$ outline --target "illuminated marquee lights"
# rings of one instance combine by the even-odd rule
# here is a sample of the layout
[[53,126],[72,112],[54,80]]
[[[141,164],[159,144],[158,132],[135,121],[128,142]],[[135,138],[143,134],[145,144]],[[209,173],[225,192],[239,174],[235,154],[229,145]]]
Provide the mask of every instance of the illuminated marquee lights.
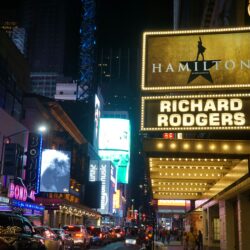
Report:
[[[194,30],[187,30],[169,31],[147,32],[143,32],[142,51],[142,60],[141,83],[141,90],[154,92],[158,91],[198,90],[203,90],[226,89],[230,89],[249,88],[250,86],[249,82],[245,82],[241,83],[233,82],[229,84],[204,84],[186,85],[174,83],[170,80],[166,86],[165,82],[159,84],[156,79],[156,81],[152,81],[153,86],[147,83],[148,79],[149,68],[147,67],[148,59],[148,46],[147,42],[149,37],[158,37],[166,36],[170,37],[173,36],[190,35],[197,36],[202,35],[202,36],[206,35],[241,32],[246,32],[250,31],[250,27],[239,27],[235,28],[208,29]],[[237,61],[231,58],[222,62],[214,60],[216,68],[214,67],[217,72],[220,67],[224,67],[225,71],[236,69],[236,67],[242,68],[244,67],[247,71],[249,68],[249,59]],[[157,72],[162,71],[162,73],[184,71],[191,71],[188,67],[184,65],[184,66],[178,63],[179,66],[176,68],[170,63],[166,65],[156,62],[152,60],[151,70],[153,75]],[[175,51],[178,47],[172,49]],[[162,48],[161,52],[165,51]],[[194,57],[196,52],[194,50]],[[160,56],[162,57],[162,53]]]
[[[152,96],[142,97],[141,110],[141,131],[157,131],[166,130],[170,131],[195,130],[250,130],[248,112],[250,105],[249,100],[250,94],[246,93],[241,94],[221,94],[199,95],[173,96]],[[173,150],[176,146],[174,141],[171,146]],[[188,145],[183,145],[184,149],[188,147]],[[163,147],[159,143],[158,147]]]

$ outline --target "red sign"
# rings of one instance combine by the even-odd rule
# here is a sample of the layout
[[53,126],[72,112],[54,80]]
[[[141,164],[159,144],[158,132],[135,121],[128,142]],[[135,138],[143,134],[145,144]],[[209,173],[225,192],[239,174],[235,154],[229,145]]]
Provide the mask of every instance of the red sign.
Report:
[[26,201],[29,196],[29,198],[35,201],[35,191],[33,190],[32,189],[28,197],[28,194],[27,189],[27,188],[23,186],[17,185],[13,184],[15,183],[10,183],[9,185],[8,196],[9,198],[13,198],[17,200]]
[[166,139],[174,139],[175,138],[175,134],[173,133],[163,133],[163,138]]

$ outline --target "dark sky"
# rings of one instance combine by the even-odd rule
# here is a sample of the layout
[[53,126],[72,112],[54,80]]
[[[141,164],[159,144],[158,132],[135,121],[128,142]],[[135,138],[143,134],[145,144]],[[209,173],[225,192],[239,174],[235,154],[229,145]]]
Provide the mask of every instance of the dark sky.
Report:
[[[163,30],[172,29],[173,23],[172,11],[173,5],[173,0],[127,0],[123,1],[115,0],[99,0],[97,3],[97,30],[98,38],[97,40],[99,48],[137,48],[140,50],[142,39],[142,32],[150,30]],[[140,139],[138,135],[139,119],[139,99],[138,94],[134,104],[131,120],[132,131],[131,146],[131,159],[129,187],[131,198],[135,198],[135,203],[136,207],[143,203],[143,199],[142,190],[139,189],[139,185],[143,183],[144,179],[145,164],[141,154],[139,154],[140,148]],[[139,85],[138,79],[131,78],[130,84]],[[140,87],[133,86],[134,90]],[[136,95],[133,91],[129,94]],[[116,89],[113,85],[112,89]],[[129,88],[131,91],[131,86]]]
[[148,30],[155,30],[164,29],[164,30],[172,28],[172,18],[172,8],[172,0],[127,0],[123,1],[111,0],[100,0],[97,3],[97,24],[100,44],[104,47],[108,46],[117,47],[132,47],[137,46],[140,41],[142,32]]

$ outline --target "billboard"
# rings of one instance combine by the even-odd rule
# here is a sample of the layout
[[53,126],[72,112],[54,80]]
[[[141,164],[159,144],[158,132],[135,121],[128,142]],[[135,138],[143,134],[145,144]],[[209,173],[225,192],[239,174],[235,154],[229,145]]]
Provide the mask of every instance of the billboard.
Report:
[[93,145],[95,149],[98,149],[98,144],[99,130],[99,126],[101,111],[100,101],[97,95],[95,95],[95,102],[94,119],[94,132],[93,141]]
[[116,169],[113,165],[111,161],[107,161],[101,160],[102,161],[91,160],[90,162],[89,175],[89,180],[90,182],[94,182],[101,181],[101,192],[100,196],[101,196],[100,208],[98,211],[102,214],[112,214],[113,208],[113,194],[115,193],[117,182],[116,175],[117,177]]
[[234,94],[220,94],[198,95],[165,96],[152,96],[142,97],[141,124],[141,131],[190,131],[235,130],[250,130],[250,93],[236,93]]
[[106,118],[100,118],[99,142],[99,149],[98,153],[102,160],[110,160],[116,166],[117,172],[117,183],[128,183],[128,178],[130,158],[130,123],[128,119]]
[[39,191],[40,172],[41,172],[40,168],[40,164],[42,149],[42,138],[41,134],[37,133],[29,133],[28,146],[27,152],[26,171],[26,175],[25,180],[28,191],[35,190],[37,194]]
[[250,27],[243,27],[241,28],[215,29],[157,32],[145,32],[143,36],[142,74],[141,91],[161,91],[198,90],[209,90],[235,88],[250,88]]
[[40,192],[46,192],[65,193],[69,193],[70,177],[71,156],[71,152],[67,151],[62,151],[51,149],[45,149],[42,153],[41,167],[40,182]]

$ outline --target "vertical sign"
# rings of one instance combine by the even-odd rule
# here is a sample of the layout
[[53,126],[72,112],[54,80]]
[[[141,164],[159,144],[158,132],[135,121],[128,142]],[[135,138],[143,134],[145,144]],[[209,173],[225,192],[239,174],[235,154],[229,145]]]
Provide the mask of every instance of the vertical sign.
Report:
[[39,188],[39,183],[37,183],[39,180],[40,172],[39,174],[40,168],[40,157],[42,146],[42,138],[40,134],[32,133],[29,134],[28,147],[27,155],[26,174],[26,178],[25,178],[28,191],[33,190],[38,190]]

